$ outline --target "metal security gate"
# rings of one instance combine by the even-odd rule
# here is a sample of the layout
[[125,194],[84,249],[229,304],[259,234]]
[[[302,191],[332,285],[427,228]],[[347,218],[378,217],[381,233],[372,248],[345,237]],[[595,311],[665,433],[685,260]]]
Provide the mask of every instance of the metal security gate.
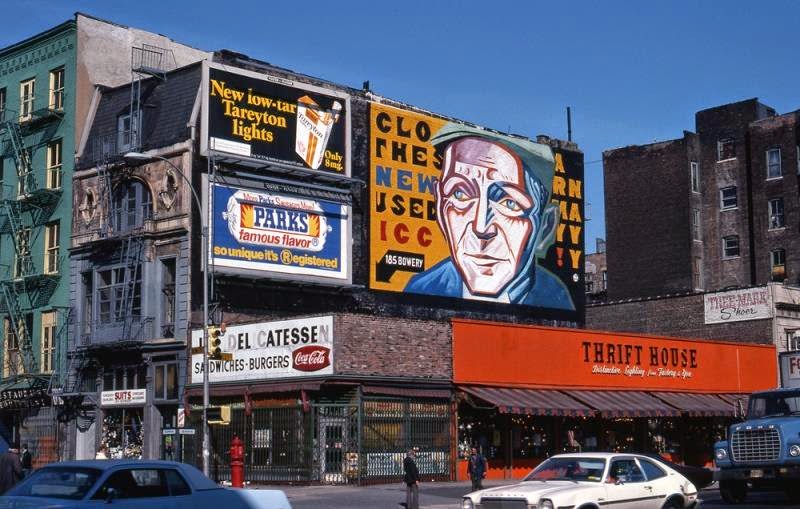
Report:
[[359,442],[358,409],[357,405],[318,405],[314,407],[317,420],[317,449],[318,481],[327,484],[343,484],[358,482],[358,448]]

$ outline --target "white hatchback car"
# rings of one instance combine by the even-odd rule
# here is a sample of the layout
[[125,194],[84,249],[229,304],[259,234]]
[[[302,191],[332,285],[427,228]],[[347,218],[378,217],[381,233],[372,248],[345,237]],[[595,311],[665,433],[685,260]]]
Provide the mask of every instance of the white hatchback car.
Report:
[[616,453],[577,453],[553,456],[539,465],[521,483],[477,491],[466,495],[462,501],[462,509],[596,509],[600,507],[618,509],[677,509],[696,508],[699,504],[697,489],[690,481],[674,470],[659,462],[641,455]]

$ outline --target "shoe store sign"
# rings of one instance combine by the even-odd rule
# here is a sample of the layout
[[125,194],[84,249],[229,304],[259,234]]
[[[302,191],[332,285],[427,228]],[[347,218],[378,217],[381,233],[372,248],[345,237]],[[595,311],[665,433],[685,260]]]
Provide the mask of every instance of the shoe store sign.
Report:
[[766,319],[772,318],[772,302],[769,287],[755,287],[745,289],[722,292],[711,293],[704,295],[704,318],[705,324],[711,324]]
[[[333,374],[333,316],[323,316],[273,322],[227,326],[222,338],[222,352],[231,354],[230,359],[209,361],[209,379],[211,383],[253,380],[265,380]],[[202,331],[196,329],[192,334],[192,344],[196,353],[192,355],[191,384],[202,383],[203,375],[202,350]]]

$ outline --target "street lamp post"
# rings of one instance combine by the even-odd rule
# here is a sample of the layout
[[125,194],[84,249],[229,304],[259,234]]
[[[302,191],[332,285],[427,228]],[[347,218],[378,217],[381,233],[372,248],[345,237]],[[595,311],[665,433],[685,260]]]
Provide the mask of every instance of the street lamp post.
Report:
[[207,478],[210,474],[210,444],[208,424],[209,391],[208,358],[208,334],[207,330],[209,315],[208,268],[208,226],[203,219],[202,203],[192,184],[180,168],[164,157],[156,155],[150,155],[138,152],[127,152],[123,157],[127,163],[141,163],[156,159],[167,163],[173,170],[177,172],[190,189],[201,218],[201,254],[202,258],[201,267],[203,274],[203,368],[203,403],[202,418],[203,422],[202,463],[202,469]]

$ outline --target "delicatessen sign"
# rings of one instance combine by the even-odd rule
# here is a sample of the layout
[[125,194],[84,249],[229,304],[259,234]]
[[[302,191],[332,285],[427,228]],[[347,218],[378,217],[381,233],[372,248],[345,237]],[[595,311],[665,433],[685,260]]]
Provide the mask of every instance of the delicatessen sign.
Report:
[[[230,360],[209,360],[209,379],[210,383],[252,380],[265,380],[316,375],[333,374],[333,316],[325,316],[273,322],[227,326],[222,338],[222,351],[233,355]],[[202,383],[202,353],[192,355],[191,377],[192,383]],[[203,332],[195,329],[192,333],[192,345],[199,348],[202,344]]]
[[777,376],[775,346],[704,341],[616,333],[454,320],[453,327],[454,383],[523,386],[533,386],[545,388],[595,388],[641,390],[664,390],[744,393],[773,387]]
[[280,77],[238,69],[234,71],[207,63],[204,67],[204,84],[201,152],[205,154],[210,150],[217,152],[291,168],[300,168],[349,176],[349,96],[340,92],[293,81]]

